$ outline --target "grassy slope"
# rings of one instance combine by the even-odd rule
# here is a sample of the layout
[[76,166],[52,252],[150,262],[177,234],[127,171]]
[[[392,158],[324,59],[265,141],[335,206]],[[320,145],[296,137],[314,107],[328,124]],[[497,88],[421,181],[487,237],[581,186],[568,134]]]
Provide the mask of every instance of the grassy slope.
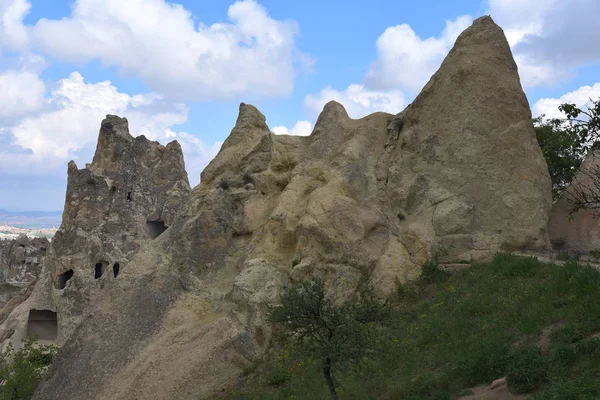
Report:
[[[400,288],[394,307],[394,316],[382,340],[385,350],[353,371],[337,372],[342,400],[386,399],[454,399],[468,388],[507,376],[513,392],[534,392],[534,400],[600,399],[600,336],[600,298],[600,273],[592,268],[572,262],[561,265],[543,264],[534,259],[499,254],[492,263],[472,266],[449,277],[440,272],[433,272],[429,283],[422,282],[414,286]],[[316,361],[304,359],[301,353],[288,343],[270,356],[249,373],[236,392],[229,395],[229,399],[327,399],[327,390]],[[547,336],[546,346],[541,346],[543,336]]]

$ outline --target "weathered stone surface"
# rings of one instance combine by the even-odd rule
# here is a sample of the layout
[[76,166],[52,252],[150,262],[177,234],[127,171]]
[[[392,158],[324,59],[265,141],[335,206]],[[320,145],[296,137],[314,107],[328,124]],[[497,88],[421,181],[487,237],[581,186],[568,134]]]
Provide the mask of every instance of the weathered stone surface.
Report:
[[[42,267],[45,254],[50,244],[48,240],[43,238],[29,238],[25,235],[21,235],[15,240],[0,240],[0,324],[3,323],[13,310],[27,299],[33,290],[33,286],[41,272]],[[3,333],[1,343],[12,336],[15,330],[8,330]]]
[[579,191],[588,191],[590,187],[595,187],[589,174],[596,174],[600,169],[600,151],[596,150],[590,153],[583,162],[580,170],[569,187],[564,191],[552,207],[548,225],[548,230],[552,246],[558,250],[588,251],[600,249],[600,219],[595,210],[583,209],[571,214],[573,196]]
[[[132,139],[116,134],[101,138],[93,165],[83,172],[70,167],[70,186],[80,188],[90,176],[108,176],[100,191],[66,198],[74,204],[64,211],[73,223],[58,236],[62,242],[53,243],[50,260],[54,276],[73,264],[81,264],[88,275],[73,282],[90,289],[82,300],[65,292],[59,315],[79,312],[83,321],[68,341],[34,399],[209,399],[231,384],[254,359],[262,355],[268,344],[272,331],[265,317],[268,306],[277,302],[278,288],[287,281],[321,277],[339,302],[351,294],[366,279],[382,294],[391,293],[399,282],[417,278],[422,264],[441,246],[451,247],[450,259],[486,259],[498,251],[548,246],[546,227],[551,200],[549,175],[534,133],[531,116],[508,45],[501,29],[485,16],[462,34],[439,70],[410,107],[396,116],[380,112],[353,121],[339,103],[326,104],[310,137],[277,136],[270,133],[264,116],[254,107],[242,103],[236,125],[218,155],[202,173],[202,181],[179,207],[160,206],[152,218],[163,218],[171,227],[156,240],[137,246],[134,239],[144,234],[128,225],[148,219],[148,213],[126,208],[97,236],[91,218],[100,213],[82,199],[111,195],[106,190],[117,183],[118,193],[140,180],[118,180],[121,169],[109,160],[124,158],[103,142],[113,135],[112,142],[131,147]],[[95,286],[91,269],[99,256],[109,264],[126,259],[123,275]],[[78,229],[87,234],[78,242],[92,257],[72,256],[65,244],[78,238]],[[115,246],[107,239],[123,233],[132,237]],[[107,130],[120,132],[118,119]],[[166,207],[175,217],[162,216]],[[108,209],[100,215],[114,215]]]
[[101,297],[107,286],[118,284],[116,274],[122,274],[127,270],[129,261],[142,243],[152,239],[152,226],[148,226],[147,221],[153,221],[162,229],[171,224],[175,213],[190,190],[181,150],[177,142],[170,143],[165,147],[142,136],[134,138],[128,132],[127,119],[109,115],[102,123],[95,155],[92,163],[86,169],[78,169],[74,162],[69,162],[67,191],[62,225],[54,237],[34,291],[27,301],[15,308],[8,319],[0,327],[0,331],[14,330],[13,340],[16,344],[26,335],[29,310],[33,309],[54,311],[58,313],[58,332],[57,343],[63,344],[90,311],[94,301]]
[[488,17],[482,17],[459,36],[453,49],[419,95],[400,117],[403,126],[397,133],[392,129],[393,139],[384,164],[385,190],[395,214],[406,216],[402,225],[430,243],[434,241],[451,247],[451,256],[457,259],[484,258],[501,250],[512,250],[524,247],[543,248],[548,245],[545,222],[551,205],[550,184],[547,168],[535,136],[527,100],[522,90],[510,49],[501,29]]
[[43,260],[50,243],[47,239],[41,238],[29,238],[23,234],[14,240],[4,240],[0,241],[0,270],[2,274],[1,280],[11,286],[19,288],[27,287],[36,279],[40,272]]

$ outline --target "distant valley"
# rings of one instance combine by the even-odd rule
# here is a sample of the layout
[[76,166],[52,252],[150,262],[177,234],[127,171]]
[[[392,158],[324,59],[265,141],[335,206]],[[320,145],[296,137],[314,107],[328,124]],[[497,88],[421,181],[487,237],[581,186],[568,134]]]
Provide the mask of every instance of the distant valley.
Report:
[[62,211],[34,211],[12,212],[0,208],[0,239],[13,239],[17,237],[21,234],[25,234],[31,237],[44,237],[48,238],[52,237],[60,225],[62,217]]

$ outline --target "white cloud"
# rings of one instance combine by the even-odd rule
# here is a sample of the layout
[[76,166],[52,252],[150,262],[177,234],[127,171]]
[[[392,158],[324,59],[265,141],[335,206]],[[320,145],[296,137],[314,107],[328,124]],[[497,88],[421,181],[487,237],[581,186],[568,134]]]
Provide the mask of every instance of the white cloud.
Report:
[[96,142],[100,123],[106,114],[117,114],[128,118],[131,133],[135,136],[142,134],[151,139],[165,144],[173,140],[179,140],[183,150],[188,172],[193,183],[198,183],[200,171],[218,151],[220,144],[206,145],[200,140],[186,133],[173,131],[172,126],[187,122],[188,110],[185,105],[166,103],[158,94],[130,95],[120,92],[108,81],[87,84],[80,73],[74,71],[69,77],[59,81],[57,86],[46,100],[47,108],[35,115],[24,118],[11,127],[0,129],[0,174],[19,174],[40,175],[54,173],[60,170],[60,174],[64,174],[64,165],[70,159],[75,159],[81,167],[91,159]]
[[440,37],[430,37],[422,40],[409,25],[405,24],[389,27],[384,32],[376,41],[378,57],[372,64],[365,78],[365,84],[371,89],[388,89],[393,88],[414,91],[419,91],[440,65],[460,33],[470,25],[473,17],[467,15],[458,17],[455,21],[446,21],[446,26]]
[[179,132],[171,140],[176,139],[181,144],[184,157],[186,170],[188,173],[190,184],[193,186],[197,185],[200,181],[200,173],[217,154],[222,146],[222,142],[217,142],[211,145],[207,145],[203,141],[192,135],[184,132]]
[[0,73],[0,105],[0,120],[9,119],[19,117],[38,110],[42,108],[44,104],[45,87],[44,83],[37,74],[27,71],[22,71],[8,70]]
[[77,0],[69,17],[58,20],[40,19],[32,29],[36,43],[43,52],[68,62],[88,62],[96,59],[109,66],[115,66],[125,74],[142,78],[152,89],[176,99],[185,100],[229,99],[242,95],[263,96],[282,96],[292,93],[295,77],[294,59],[305,66],[310,59],[295,49],[295,37],[298,31],[296,22],[275,20],[269,16],[265,8],[253,0],[238,1],[229,7],[227,14],[230,22],[207,26],[201,23],[196,27],[193,16],[181,5],[169,3],[164,0],[141,0],[124,2],[120,0]]
[[29,35],[28,28],[22,24],[23,19],[29,12],[31,8],[31,4],[26,0],[0,0],[0,50],[23,50],[29,45]]
[[522,82],[525,87],[548,86],[563,82],[573,77],[579,67],[600,62],[600,36],[597,29],[597,17],[600,13],[600,3],[596,0],[572,0],[568,1],[548,0],[488,0],[488,11],[498,24],[503,27],[510,42],[519,68]]
[[532,107],[533,115],[538,116],[544,114],[548,118],[565,118],[564,114],[558,110],[558,106],[564,103],[574,104],[581,107],[587,104],[592,100],[597,100],[600,96],[600,83],[596,83],[592,86],[584,86],[574,91],[565,94],[559,98],[543,98],[537,101]]
[[404,95],[399,90],[375,91],[366,89],[364,85],[360,84],[351,84],[345,91],[338,91],[329,87],[323,90],[317,95],[307,95],[304,102],[306,110],[314,117],[320,113],[327,102],[334,100],[342,104],[351,118],[360,118],[374,112],[381,111],[395,113],[401,112],[405,105]]
[[312,122],[305,120],[301,120],[296,122],[294,126],[290,129],[284,126],[278,126],[271,128],[271,132],[278,135],[288,135],[305,136],[309,136],[312,132]]

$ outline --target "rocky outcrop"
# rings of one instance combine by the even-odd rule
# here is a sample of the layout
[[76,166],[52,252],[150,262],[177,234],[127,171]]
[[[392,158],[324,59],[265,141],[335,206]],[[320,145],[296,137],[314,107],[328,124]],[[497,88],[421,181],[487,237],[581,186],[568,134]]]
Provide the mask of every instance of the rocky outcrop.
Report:
[[15,308],[11,315],[0,327],[1,332],[15,332],[11,339],[16,343],[30,331],[28,318],[31,310],[45,310],[55,313],[56,326],[56,343],[63,344],[91,310],[94,302],[101,298],[105,287],[118,284],[118,276],[127,270],[129,261],[142,244],[155,238],[171,224],[175,213],[190,190],[180,145],[176,142],[163,146],[142,136],[134,138],[128,132],[127,119],[109,115],[102,123],[95,155],[92,163],[80,170],[73,161],[69,163],[67,191],[62,225],[54,237],[35,288],[27,301]]
[[600,152],[596,150],[589,153],[572,182],[553,205],[551,211],[548,226],[549,235],[553,248],[557,250],[578,251],[585,252],[600,249],[600,219],[597,210],[584,208],[572,213],[573,203],[581,193],[591,194],[598,191],[597,184],[600,174]]
[[40,272],[45,254],[50,244],[48,240],[44,238],[30,238],[22,234],[17,239],[11,240],[0,241],[0,270],[2,274],[2,281],[11,286],[18,288],[23,288],[28,286],[35,281]]
[[[105,202],[84,200],[111,196],[111,187],[124,194],[135,180],[117,181],[121,154],[105,149],[102,130],[93,166],[81,172],[70,166],[69,185],[86,194],[67,195],[66,221],[74,221],[61,229],[51,250],[49,264],[55,278],[68,268],[75,268],[74,288],[89,287],[89,297],[78,298],[75,289],[54,290],[60,315],[85,314],[34,398],[38,400],[63,399],[208,399],[232,385],[246,367],[266,350],[271,334],[266,317],[268,305],[276,303],[279,289],[284,282],[322,276],[332,294],[341,301],[366,279],[382,294],[390,293],[398,282],[417,278],[422,264],[441,247],[450,248],[450,259],[486,259],[499,250],[548,247],[547,216],[551,203],[551,187],[546,165],[535,137],[530,112],[509,47],[501,29],[485,16],[464,32],[440,68],[414,102],[398,116],[378,112],[358,120],[350,119],[340,103],[327,103],[309,138],[271,135],[264,116],[253,106],[241,104],[235,127],[218,154],[202,174],[202,180],[171,219],[163,216],[166,202],[150,217],[122,200],[119,215],[106,210]],[[161,218],[171,227],[154,241],[136,242],[140,224],[151,218]],[[126,259],[120,279],[105,279],[93,287],[92,267],[100,259],[108,266]],[[120,219],[107,217],[100,234],[92,221],[96,215],[118,215]],[[115,245],[109,241],[124,228],[127,240]],[[66,248],[75,241],[91,256]],[[89,177],[108,177],[86,187]]]
[[449,249],[452,257],[458,260],[486,258],[498,251],[510,251],[524,247],[541,249],[548,246],[545,222],[551,205],[550,182],[546,164],[539,147],[531,121],[531,113],[517,73],[517,68],[502,30],[487,16],[475,21],[472,27],[461,34],[443,63],[411,105],[391,123],[391,141],[381,160],[379,178],[385,185],[384,192],[395,215],[402,219],[401,226],[430,245],[436,243]]

